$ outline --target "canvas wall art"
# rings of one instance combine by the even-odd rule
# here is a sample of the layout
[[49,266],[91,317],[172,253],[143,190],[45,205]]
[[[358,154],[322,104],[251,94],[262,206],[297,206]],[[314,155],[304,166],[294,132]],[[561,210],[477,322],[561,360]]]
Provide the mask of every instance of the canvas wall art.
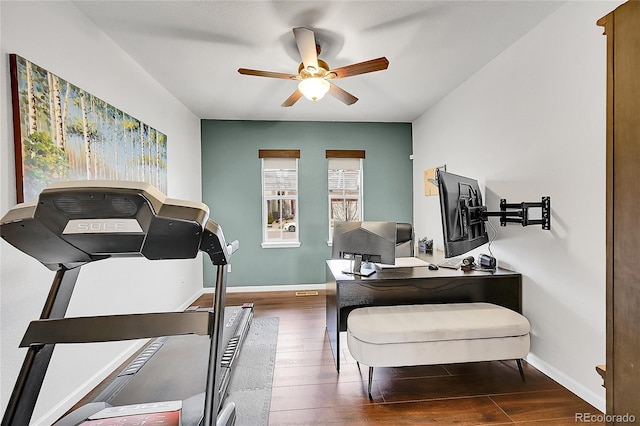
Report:
[[16,174],[17,202],[34,202],[43,188],[54,181],[85,180],[123,180],[148,182],[166,194],[167,186],[167,139],[166,135],[91,94],[24,58],[11,53],[10,58]]

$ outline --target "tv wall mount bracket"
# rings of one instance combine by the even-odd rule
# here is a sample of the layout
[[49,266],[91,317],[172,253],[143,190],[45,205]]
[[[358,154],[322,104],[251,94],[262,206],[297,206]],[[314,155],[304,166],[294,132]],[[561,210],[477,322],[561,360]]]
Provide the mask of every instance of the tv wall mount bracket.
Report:
[[[523,226],[534,225],[541,225],[543,230],[551,230],[551,200],[549,196],[543,196],[540,202],[507,203],[505,199],[500,200],[500,212],[490,212],[486,211],[482,212],[483,218],[494,217],[500,217],[500,226],[505,226],[509,223],[519,223]],[[541,213],[540,218],[532,219],[530,217],[529,210],[533,208],[537,208],[541,209]]]

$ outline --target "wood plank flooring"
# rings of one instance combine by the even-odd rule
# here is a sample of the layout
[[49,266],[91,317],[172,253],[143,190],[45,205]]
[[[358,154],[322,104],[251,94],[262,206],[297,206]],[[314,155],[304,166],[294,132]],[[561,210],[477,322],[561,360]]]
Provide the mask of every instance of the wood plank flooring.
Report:
[[[270,425],[360,425],[436,424],[441,425],[568,425],[576,423],[576,413],[600,415],[599,411],[525,362],[526,383],[521,381],[515,362],[490,362],[398,368],[375,368],[372,392],[373,400],[367,398],[367,366],[359,371],[344,342],[340,374],[336,371],[325,331],[325,301],[323,291],[316,296],[298,296],[291,292],[227,293],[226,305],[238,305],[244,302],[253,302],[255,317],[276,317],[280,319],[277,351],[270,410]],[[201,306],[211,306],[213,296],[206,294],[193,304]]]

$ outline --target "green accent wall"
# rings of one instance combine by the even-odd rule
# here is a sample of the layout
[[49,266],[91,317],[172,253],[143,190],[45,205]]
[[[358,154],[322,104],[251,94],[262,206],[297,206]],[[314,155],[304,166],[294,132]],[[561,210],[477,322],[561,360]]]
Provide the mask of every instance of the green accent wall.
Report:
[[[412,222],[413,201],[412,154],[412,123],[317,122],[247,121],[202,120],[202,174],[203,202],[210,207],[210,218],[221,226],[227,241],[239,240],[241,248],[233,255],[231,272],[228,276],[228,287],[325,283],[325,260],[330,258],[331,250],[327,245],[328,229],[327,161],[324,151],[328,149],[355,149],[367,151],[363,162],[364,178],[364,220],[381,221]],[[262,234],[261,161],[258,157],[258,149],[300,149],[299,170],[299,196],[298,204],[300,248],[261,248]],[[204,286],[213,286],[216,278],[216,270],[205,257]]]

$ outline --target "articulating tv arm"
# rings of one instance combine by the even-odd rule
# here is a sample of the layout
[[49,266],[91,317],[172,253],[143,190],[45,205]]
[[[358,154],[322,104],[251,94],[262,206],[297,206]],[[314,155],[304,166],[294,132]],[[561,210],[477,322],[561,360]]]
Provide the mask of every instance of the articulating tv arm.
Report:
[[[483,221],[491,217],[500,217],[500,226],[505,226],[509,223],[519,223],[523,226],[534,225],[541,225],[543,230],[550,230],[551,226],[551,203],[549,195],[541,198],[541,202],[531,202],[511,203],[507,203],[505,199],[500,199],[500,211],[496,212],[490,212],[486,211],[482,212]],[[541,208],[541,215],[540,219],[529,219],[529,208]]]

